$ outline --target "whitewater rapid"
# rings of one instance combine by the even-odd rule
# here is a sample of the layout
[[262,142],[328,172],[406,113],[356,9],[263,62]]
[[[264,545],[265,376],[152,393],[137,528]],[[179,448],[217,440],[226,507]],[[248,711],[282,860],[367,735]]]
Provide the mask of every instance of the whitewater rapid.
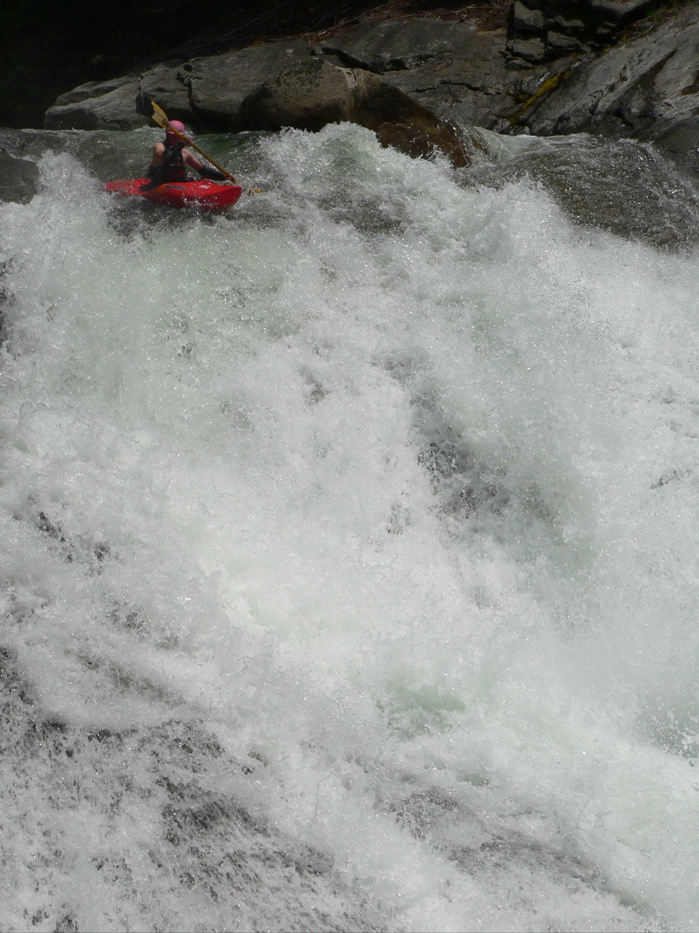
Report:
[[17,152],[40,158],[43,189],[28,205],[0,204],[0,608],[1,930],[650,931],[699,929],[698,463],[699,401],[697,198],[694,188],[641,147],[587,140],[501,140],[487,133],[477,165],[463,171],[382,149],[369,131],[343,124],[319,132],[208,138],[200,143],[253,189],[226,215],[207,217],[111,199],[101,188],[107,178],[141,175],[154,133],[23,133],[14,140]]

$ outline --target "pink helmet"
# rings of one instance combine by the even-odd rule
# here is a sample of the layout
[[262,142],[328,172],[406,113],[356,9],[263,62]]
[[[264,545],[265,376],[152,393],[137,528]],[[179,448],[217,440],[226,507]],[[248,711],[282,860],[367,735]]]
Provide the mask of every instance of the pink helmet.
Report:
[[[166,136],[173,136],[177,138],[177,134],[178,133],[184,135],[185,135],[185,127],[183,123],[177,120],[171,120],[166,128]],[[177,130],[176,134],[170,130]]]

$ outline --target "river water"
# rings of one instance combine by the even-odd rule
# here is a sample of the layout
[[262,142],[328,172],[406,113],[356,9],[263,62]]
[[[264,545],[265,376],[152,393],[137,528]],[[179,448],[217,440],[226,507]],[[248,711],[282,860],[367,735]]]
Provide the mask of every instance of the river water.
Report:
[[589,139],[501,139],[485,132],[476,165],[461,171],[380,148],[371,132],[342,124],[321,131],[204,138],[197,142],[254,188],[226,215],[207,217],[109,198],[104,180],[141,175],[156,133],[9,133],[9,151],[39,160],[44,187],[29,205],[1,204],[0,509],[1,929],[45,931],[492,931],[699,930],[699,624],[699,387],[698,191],[645,147]]

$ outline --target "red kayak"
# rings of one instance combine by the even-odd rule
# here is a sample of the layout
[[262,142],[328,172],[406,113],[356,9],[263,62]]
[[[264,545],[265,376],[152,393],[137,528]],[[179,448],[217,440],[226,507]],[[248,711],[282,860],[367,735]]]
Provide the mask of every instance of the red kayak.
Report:
[[199,179],[190,181],[166,183],[144,191],[141,187],[149,182],[147,178],[110,182],[105,185],[107,191],[120,196],[138,196],[157,204],[178,208],[188,207],[206,211],[222,210],[235,204],[242,194],[242,187],[236,184],[218,182],[205,179]]

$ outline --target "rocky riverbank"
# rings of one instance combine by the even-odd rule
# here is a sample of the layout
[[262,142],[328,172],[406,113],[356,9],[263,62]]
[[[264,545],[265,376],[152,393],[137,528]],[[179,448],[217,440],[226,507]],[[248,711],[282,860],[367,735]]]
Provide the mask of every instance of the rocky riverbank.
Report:
[[172,59],[112,81],[88,83],[60,97],[46,115],[46,128],[131,128],[148,123],[150,99],[157,99],[172,116],[183,120],[195,130],[238,130],[274,125],[267,113],[260,113],[261,87],[294,64],[300,81],[295,81],[297,104],[279,117],[278,124],[317,128],[328,120],[354,117],[347,107],[323,116],[323,107],[303,98],[303,84],[323,101],[326,84],[309,78],[322,73],[312,65],[326,64],[352,71],[341,76],[326,67],[327,81],[355,86],[369,75],[379,76],[383,88],[397,89],[441,120],[483,127],[504,133],[530,132],[541,135],[581,132],[655,140],[681,156],[690,156],[699,141],[699,3],[693,2],[646,17],[648,0],[589,0],[575,4],[558,0],[516,0],[509,14],[509,24],[492,29],[492,20],[483,24],[471,7],[443,15],[417,16],[388,13],[386,19],[371,18],[331,30],[214,55],[190,56],[181,52]]

